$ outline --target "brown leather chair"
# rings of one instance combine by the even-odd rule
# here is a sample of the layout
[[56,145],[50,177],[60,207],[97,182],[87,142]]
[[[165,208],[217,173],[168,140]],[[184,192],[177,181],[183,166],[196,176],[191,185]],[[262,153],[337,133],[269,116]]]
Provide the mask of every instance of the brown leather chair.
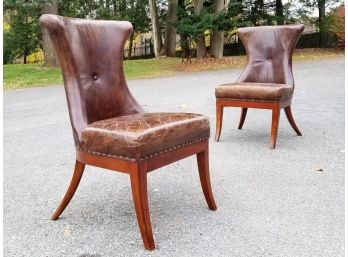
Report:
[[242,28],[238,30],[238,36],[242,41],[246,49],[247,57],[247,64],[242,74],[235,83],[220,85],[215,89],[216,101],[216,128],[215,141],[219,141],[222,125],[224,107],[242,107],[240,120],[238,129],[242,129],[244,123],[248,108],[253,108],[268,109],[272,110],[272,121],[270,145],[271,150],[275,148],[279,121],[280,111],[283,108],[292,127],[300,137],[301,133],[297,127],[293,118],[291,110],[291,102],[294,90],[294,80],[292,70],[292,53],[299,38],[304,29],[304,25],[291,25],[289,26],[270,26]]
[[52,216],[52,220],[56,220],[68,205],[78,186],[86,164],[129,174],[136,214],[145,248],[151,250],[155,248],[149,212],[147,190],[147,173],[196,153],[201,184],[205,198],[211,210],[216,210],[216,205],[212,193],[209,174],[208,145],[208,140],[210,133],[209,120],[200,114],[188,113],[145,113],[131,94],[126,83],[123,68],[123,50],[125,42],[132,31],[131,23],[124,21],[96,21],[70,18],[53,15],[43,15],[40,19],[41,26],[47,30],[58,56],[62,72],[70,117],[76,149],[76,163],[72,179],[67,191],[61,203]]

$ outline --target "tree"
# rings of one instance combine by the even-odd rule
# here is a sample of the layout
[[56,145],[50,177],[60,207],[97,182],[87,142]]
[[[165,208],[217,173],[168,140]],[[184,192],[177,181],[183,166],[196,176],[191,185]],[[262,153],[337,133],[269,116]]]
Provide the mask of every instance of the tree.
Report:
[[[221,58],[223,53],[224,31],[230,30],[235,27],[237,18],[239,18],[241,8],[238,0],[235,2],[231,2],[216,11],[211,5],[205,6],[197,16],[194,12],[194,8],[191,4],[182,8],[179,3],[178,16],[179,16],[177,24],[176,24],[181,40],[186,40],[188,36],[195,41],[198,48],[197,52],[199,48],[199,44],[197,44],[202,37],[203,33],[207,33],[211,38],[211,54],[217,58]],[[197,57],[205,57],[199,55],[197,53]],[[213,37],[219,36],[218,40]],[[202,43],[202,44],[204,50],[205,44]]]
[[175,56],[176,40],[177,28],[176,30],[175,23],[177,19],[177,12],[178,0],[169,0],[168,3],[167,21],[165,33],[165,37],[164,44],[165,54],[167,57],[171,57]]
[[[46,28],[42,28],[42,46],[44,54],[44,59],[45,65],[50,66],[58,66],[58,62],[56,54],[54,49],[49,38],[48,32]],[[47,2],[43,4],[41,10],[41,14],[58,14],[58,5],[56,0],[48,2]]]
[[[197,58],[203,58],[206,54],[207,48],[206,50],[205,35],[205,31],[203,31],[196,39],[196,46],[197,54]],[[194,14],[198,17],[201,13],[203,6],[203,0],[194,0]]]
[[[220,30],[218,29],[220,28],[214,28],[211,35],[210,42],[210,54],[216,58],[222,58],[223,56],[224,33],[224,32]],[[224,6],[224,0],[214,0],[212,5],[213,11],[214,14],[218,14],[223,10]]]
[[308,13],[313,12],[313,10],[317,9],[318,13],[317,26],[318,24],[319,30],[319,42],[318,42],[320,47],[325,47],[326,45],[328,29],[327,26],[327,19],[326,14],[329,9],[335,6],[341,2],[343,2],[339,0],[303,0],[305,1],[300,1],[298,5],[298,12],[304,14],[304,16],[308,16]]
[[325,26],[325,15],[326,17],[325,8],[326,0],[318,0],[317,3],[317,5],[319,13],[318,21],[319,29],[319,43],[320,47],[325,47],[326,43]]
[[28,63],[27,62],[27,56],[38,49],[40,45],[39,42],[40,31],[38,21],[40,14],[40,5],[36,2],[30,2],[23,0],[4,0],[4,10],[8,17],[9,30],[4,38],[5,39],[4,46],[5,46],[4,53],[10,53],[11,58],[10,62],[14,59],[23,57],[24,64]]
[[131,57],[132,53],[134,39],[137,35],[141,33],[148,32],[148,28],[150,27],[150,20],[148,16],[148,0],[107,0],[89,1],[72,0],[68,1],[61,1],[59,7],[59,11],[62,15],[81,18],[99,19],[112,20],[126,20],[132,23],[133,27],[133,32],[130,36],[129,42],[128,57]]
[[276,0],[275,7],[275,13],[277,24],[280,25],[284,24],[284,10],[282,0]]
[[156,0],[149,0],[150,11],[151,17],[152,32],[152,36],[154,43],[154,51],[155,57],[159,57],[162,47],[162,42],[159,24],[158,13],[157,11]]
[[329,13],[329,19],[328,24],[329,32],[336,38],[337,42],[337,46],[341,48],[344,48],[345,44],[345,9],[344,5],[342,5]]

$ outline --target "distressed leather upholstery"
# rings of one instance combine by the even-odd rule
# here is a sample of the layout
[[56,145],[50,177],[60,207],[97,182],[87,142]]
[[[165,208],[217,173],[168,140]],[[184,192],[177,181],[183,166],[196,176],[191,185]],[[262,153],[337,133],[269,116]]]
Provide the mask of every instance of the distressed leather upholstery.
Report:
[[217,87],[215,93],[217,98],[231,98],[240,100],[261,101],[270,101],[268,102],[287,100],[291,99],[293,94],[293,86],[284,84],[262,83],[233,83],[221,85]]
[[39,19],[42,26],[48,30],[51,40],[58,56],[63,76],[70,117],[76,146],[78,150],[125,159],[136,161],[175,147],[179,147],[200,140],[207,139],[209,135],[209,122],[207,118],[199,114],[181,113],[161,113],[147,114],[137,102],[129,91],[125,80],[123,68],[123,50],[125,42],[133,30],[131,23],[124,21],[98,21],[68,18],[55,15],[44,15]]
[[76,19],[52,15],[43,15],[40,19],[40,24],[48,33],[58,56],[63,76],[70,117],[76,148],[76,162],[71,182],[60,204],[52,216],[52,220],[58,219],[67,206],[74,195],[83,174],[86,165],[98,167],[125,173],[129,175],[135,211],[145,249],[152,251],[155,247],[150,216],[147,187],[147,173],[196,154],[200,181],[209,209],[213,210],[217,209],[211,188],[209,172],[209,121],[204,115],[189,113],[145,113],[129,91],[125,80],[123,68],[123,49],[126,41],[132,31],[132,26],[129,22],[121,21],[99,21]]
[[123,116],[95,122],[87,126],[82,132],[80,147],[85,150],[98,154],[102,153],[112,157],[125,158],[129,160],[137,161],[149,158],[153,155],[159,154],[164,151],[170,151],[187,144],[190,144],[209,137],[209,120],[202,115],[189,113],[147,113],[145,114],[138,114]]
[[301,34],[304,29],[304,25],[288,25],[284,26],[267,26],[242,28],[238,29],[238,36],[242,41],[246,49],[247,55],[247,64],[241,76],[237,79],[236,83],[221,85],[216,88],[215,93],[217,98],[224,98],[251,101],[263,101],[267,102],[287,100],[292,98],[294,86],[294,81],[292,71],[292,54],[296,44]]

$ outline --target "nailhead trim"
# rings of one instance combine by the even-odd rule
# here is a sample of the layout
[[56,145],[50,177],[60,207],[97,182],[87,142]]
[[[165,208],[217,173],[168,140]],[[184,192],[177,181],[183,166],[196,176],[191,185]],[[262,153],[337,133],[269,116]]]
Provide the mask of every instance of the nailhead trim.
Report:
[[277,101],[270,101],[258,100],[242,99],[227,98],[223,97],[219,98],[221,97],[216,97],[217,99],[228,100],[242,101],[251,102],[261,102],[268,103],[266,102],[278,103],[283,101],[287,101],[292,99],[293,98],[288,98]]
[[86,152],[92,154],[101,156],[105,157],[109,157],[124,160],[134,162],[138,161],[142,161],[150,159],[154,157],[156,157],[162,154],[170,152],[177,149],[182,148],[186,146],[201,142],[210,138],[207,135],[206,137],[182,144],[168,148],[163,150],[149,155],[141,158],[137,160],[138,159],[115,155],[102,153],[98,152],[91,151],[84,149],[83,149],[78,146],[76,146],[76,149],[80,151]]

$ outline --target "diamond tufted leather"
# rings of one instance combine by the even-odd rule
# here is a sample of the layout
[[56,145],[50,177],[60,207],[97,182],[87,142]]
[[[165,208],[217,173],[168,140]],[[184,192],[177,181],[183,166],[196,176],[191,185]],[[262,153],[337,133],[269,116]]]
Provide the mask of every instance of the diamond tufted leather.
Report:
[[161,151],[167,151],[174,147],[179,147],[188,143],[192,143],[198,140],[209,138],[209,120],[202,115],[190,113],[146,113],[144,114],[137,114],[124,116],[95,122],[89,125],[82,131],[80,147],[80,150],[92,152],[96,154],[104,155],[133,161],[137,161],[148,158],[152,155],[161,153]]
[[266,101],[270,102],[286,100],[291,99],[293,94],[293,86],[288,85],[284,84],[262,83],[229,83],[231,84],[226,84],[218,86],[215,91],[216,98],[225,98],[242,100],[259,101]]

